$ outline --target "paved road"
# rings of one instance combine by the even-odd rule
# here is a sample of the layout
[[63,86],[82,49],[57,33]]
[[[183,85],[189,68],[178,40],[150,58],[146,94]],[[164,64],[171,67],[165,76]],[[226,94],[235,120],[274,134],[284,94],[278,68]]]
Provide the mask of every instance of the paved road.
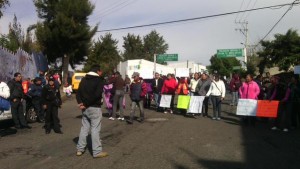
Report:
[[[11,122],[0,123],[1,129],[0,148],[0,169],[39,168],[47,169],[54,168],[62,168],[60,169],[73,168],[134,169],[167,169],[171,168],[180,169],[198,168],[209,169],[300,169],[300,134],[299,130],[286,133],[279,131],[270,131],[268,123],[258,122],[255,127],[241,125],[239,118],[234,115],[235,109],[227,104],[223,104],[223,112],[224,118],[220,121],[214,121],[209,118],[197,117],[199,118],[187,117],[177,114],[165,114],[156,112],[152,110],[147,110],[146,115],[147,121],[142,124],[136,122],[132,125],[128,125],[124,122],[116,121],[110,121],[107,117],[103,117],[102,130],[101,134],[104,150],[109,153],[109,157],[101,159],[93,159],[89,151],[80,157],[75,156],[76,149],[75,148],[80,128],[81,119],[80,112],[76,106],[75,100],[67,100],[59,112],[64,134],[62,135],[52,133],[48,135],[45,134],[41,124],[37,123],[31,124],[34,128],[17,131],[11,128],[2,129],[10,126]],[[127,109],[125,114],[129,115],[129,109]],[[153,121],[158,118],[162,121]]]

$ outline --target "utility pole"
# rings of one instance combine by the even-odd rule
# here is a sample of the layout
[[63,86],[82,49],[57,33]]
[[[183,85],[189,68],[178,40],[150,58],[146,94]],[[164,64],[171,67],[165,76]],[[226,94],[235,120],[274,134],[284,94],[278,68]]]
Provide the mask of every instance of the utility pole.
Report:
[[248,41],[249,37],[248,39],[248,21],[243,21],[245,22],[234,22],[237,24],[241,24],[242,26],[242,28],[237,28],[234,30],[241,32],[245,37],[244,50],[245,48],[244,61],[246,65],[247,63],[247,55]]

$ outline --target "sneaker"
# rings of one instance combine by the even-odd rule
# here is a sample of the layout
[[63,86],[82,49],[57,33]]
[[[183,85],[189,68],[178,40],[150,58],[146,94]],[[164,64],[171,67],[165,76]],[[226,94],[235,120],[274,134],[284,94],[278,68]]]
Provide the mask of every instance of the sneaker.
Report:
[[212,120],[216,120],[216,117],[212,117]]
[[119,117],[118,120],[124,121],[126,119]]
[[222,119],[218,117],[216,120],[220,121]]
[[76,156],[80,156],[83,155],[84,152],[80,151],[77,151],[76,154]]
[[284,127],[283,132],[288,132],[289,131],[286,127],[285,129]]
[[165,111],[164,110],[164,114],[167,114],[169,112]]
[[173,111],[171,110],[170,109],[170,113],[173,114]]
[[102,152],[93,157],[96,158],[101,158],[109,156],[108,155],[108,153],[106,152]]
[[279,129],[275,126],[271,128],[271,130],[275,130]]
[[111,117],[108,119],[114,121],[116,119],[112,117]]

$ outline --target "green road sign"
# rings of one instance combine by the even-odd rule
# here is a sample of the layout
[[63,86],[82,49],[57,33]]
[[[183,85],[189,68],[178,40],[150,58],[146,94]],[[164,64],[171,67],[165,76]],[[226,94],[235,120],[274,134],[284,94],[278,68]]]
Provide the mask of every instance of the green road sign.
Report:
[[242,49],[221,49],[217,50],[217,57],[220,58],[236,57],[244,57],[244,50]]
[[159,54],[157,55],[156,56],[156,61],[158,62],[173,61],[178,61],[178,54]]
[[241,69],[241,66],[233,66],[232,68],[233,70],[237,70]]

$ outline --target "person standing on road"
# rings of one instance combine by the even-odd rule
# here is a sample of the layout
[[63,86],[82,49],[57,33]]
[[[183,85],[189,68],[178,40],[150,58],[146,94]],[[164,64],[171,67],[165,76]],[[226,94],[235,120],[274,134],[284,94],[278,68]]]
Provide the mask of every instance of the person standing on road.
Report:
[[160,74],[156,72],[155,75],[154,79],[152,81],[152,89],[154,97],[154,99],[156,106],[156,111],[159,111],[160,109],[159,105],[160,103],[161,91],[163,84],[163,80],[164,79],[160,78]]
[[[250,99],[257,100],[260,93],[260,89],[258,85],[254,80],[253,82],[253,76],[249,74],[246,77],[246,83],[245,81],[239,89],[239,94],[241,99]],[[249,122],[250,123],[253,125],[255,125],[256,117],[250,116],[246,116],[242,118],[247,126]]]
[[223,99],[224,101],[226,91],[224,82],[221,79],[220,81],[220,77],[217,73],[214,77],[214,79],[211,84],[209,89],[206,95],[206,97],[209,97],[211,94],[211,98],[213,106],[213,115],[212,119],[215,120],[221,120],[221,106]]
[[112,89],[114,94],[113,99],[113,109],[112,116],[108,119],[113,120],[115,120],[116,116],[116,112],[119,105],[120,115],[118,119],[124,121],[124,115],[123,102],[125,91],[124,93],[125,82],[122,77],[120,73],[121,72],[115,72],[115,77],[108,82],[113,84],[113,89]]
[[15,128],[19,129],[24,128],[32,129],[30,128],[32,127],[28,125],[25,119],[24,113],[23,110],[23,105],[22,103],[24,98],[24,94],[22,86],[22,78],[21,73],[18,73],[18,72],[14,74],[14,79],[8,82],[8,84],[10,91],[10,96],[9,98],[11,103],[11,107],[12,117],[15,124]]
[[38,117],[38,121],[40,122],[44,122],[44,110],[43,110],[41,101],[42,99],[42,91],[43,89],[42,84],[42,80],[38,77],[37,76],[34,80],[34,83],[29,87],[28,94],[32,99],[32,103],[36,112]]
[[[201,96],[206,96],[207,93],[210,88],[211,84],[211,81],[209,77],[207,72],[204,72],[201,76],[201,80],[199,80],[197,85],[196,88],[196,95]],[[208,109],[209,97],[205,97],[205,99],[203,101],[202,115],[203,117],[207,117],[208,115]]]
[[194,78],[190,80],[189,88],[190,90],[190,95],[192,96],[197,95],[196,90],[197,85],[200,80],[200,76],[199,73],[194,73]]
[[237,106],[239,95],[238,90],[239,92],[239,89],[242,85],[242,83],[238,74],[234,74],[232,80],[230,82],[230,90],[232,94],[232,100],[230,104],[232,106]]
[[[171,76],[174,76],[170,74],[168,74],[167,77],[166,81],[165,79],[164,81],[161,92],[163,94],[169,95],[173,96],[171,98],[171,102],[169,111],[172,115],[173,114],[174,106],[174,99],[177,86],[176,78]],[[169,109],[165,109],[164,113],[168,113],[167,110]]]
[[52,77],[49,77],[48,83],[47,85],[43,87],[42,94],[42,104],[44,109],[46,109],[45,122],[45,132],[46,134],[50,134],[51,130],[52,127],[54,131],[54,132],[59,134],[63,134],[60,128],[62,126],[58,123],[60,122],[58,115],[58,109],[61,105],[62,104],[60,92],[59,88],[57,88],[54,81],[56,80],[51,76]]
[[135,107],[138,106],[140,111],[140,117],[139,122],[143,122],[145,117],[144,116],[143,100],[147,93],[147,87],[146,83],[142,81],[140,77],[138,72],[134,72],[132,76],[133,80],[133,81],[130,86],[130,97],[132,101],[131,105],[131,109],[130,118],[127,122],[129,124],[133,124],[134,117],[135,113]]
[[79,107],[82,111],[82,124],[77,145],[77,151],[76,155],[81,156],[85,151],[87,144],[87,137],[90,130],[91,134],[92,148],[92,153],[94,158],[100,158],[108,156],[108,153],[102,151],[102,146],[100,138],[101,123],[102,117],[101,104],[103,89],[105,82],[100,76],[102,76],[102,72],[99,65],[92,65],[91,69],[81,81],[76,95],[77,102]]

